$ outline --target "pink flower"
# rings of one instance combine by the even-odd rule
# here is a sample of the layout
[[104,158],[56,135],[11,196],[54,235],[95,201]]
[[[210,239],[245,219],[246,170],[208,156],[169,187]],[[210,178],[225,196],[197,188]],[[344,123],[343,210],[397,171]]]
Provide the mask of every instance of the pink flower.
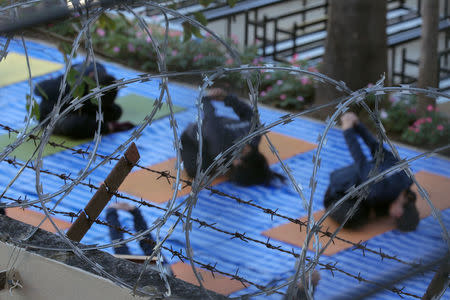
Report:
[[137,31],[139,32],[136,32],[136,36],[137,38],[141,38],[143,34],[141,31]]
[[307,85],[311,83],[311,79],[310,81],[309,77],[303,76],[303,78],[302,76],[300,80],[302,84],[303,85]]
[[310,68],[309,66],[307,70],[311,72],[318,72],[318,69],[315,67],[311,66]]
[[417,120],[416,120],[414,124],[414,125],[419,126],[425,122],[426,121],[422,118],[421,118]]
[[227,65],[232,65],[234,62],[235,61],[231,58],[228,58],[225,63]]
[[254,58],[252,62],[252,64],[256,65],[257,63],[258,65],[258,61],[259,62],[257,58]]
[[303,96],[299,96],[296,98],[299,102],[303,102],[304,101],[304,97]]
[[260,94],[261,97],[264,97],[268,94],[264,91],[262,91]]
[[297,61],[298,59],[298,54],[297,53],[293,55],[291,59],[291,63],[293,63]]
[[151,39],[148,35],[146,38],[146,42],[149,43],[151,42]]
[[118,46],[114,46],[116,47],[113,47],[113,52],[118,53],[120,52],[120,48]]
[[266,91],[267,89],[267,92],[273,91],[271,90],[273,89],[272,86],[268,86],[270,87],[267,87]]
[[234,44],[238,44],[239,43],[238,36],[234,34],[232,34],[231,37],[231,39]]
[[176,56],[178,53],[178,51],[176,50],[172,50],[171,54],[172,56]]
[[98,36],[99,35],[100,37],[104,37],[105,35],[105,30],[101,28],[97,28],[96,32]]
[[436,129],[439,131],[443,131],[444,127],[444,126],[440,124],[438,125],[437,125]]
[[426,122],[431,123],[432,121],[431,117],[427,117],[425,120]]
[[194,55],[193,61],[196,62],[205,56],[201,53],[197,55],[195,57]]
[[266,74],[264,78],[267,80],[271,79],[271,75],[270,74]]
[[416,112],[417,111],[415,107],[411,108],[407,111],[411,114],[415,114]]
[[434,107],[432,105],[428,105],[427,108],[428,111],[430,112],[434,110]]
[[168,35],[171,37],[177,37],[181,36],[181,32],[177,31],[169,31]]
[[370,83],[366,86],[369,88],[373,87],[374,85],[371,83]]
[[389,99],[390,102],[393,103],[397,102],[399,100],[398,97],[394,96],[391,96]]
[[276,84],[279,85],[283,84],[283,80],[278,80],[277,79]]
[[135,46],[133,44],[129,43],[128,43],[127,47],[128,51],[134,53],[136,50]]
[[420,132],[420,128],[417,127],[412,130],[416,133],[419,133]]
[[287,97],[285,94],[281,94],[280,97],[281,100],[285,100]]

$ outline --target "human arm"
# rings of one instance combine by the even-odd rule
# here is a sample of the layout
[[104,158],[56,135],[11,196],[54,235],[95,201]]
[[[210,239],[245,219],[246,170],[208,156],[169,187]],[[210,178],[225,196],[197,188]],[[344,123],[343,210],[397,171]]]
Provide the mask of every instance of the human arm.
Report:
[[223,89],[219,88],[214,88],[216,89],[211,89],[208,93],[208,97],[211,99],[215,99],[219,101],[223,101],[225,105],[231,107],[241,121],[250,121],[253,115],[253,111],[250,105],[238,99],[237,95],[231,94],[227,94]]
[[357,139],[357,132],[355,128],[355,125],[358,120],[356,116],[352,113],[345,113],[341,118],[342,125],[342,129],[344,130],[343,134],[348,148],[354,161],[358,171],[360,173],[364,166],[367,162],[366,158],[363,153],[359,143]]
[[365,125],[360,122],[357,122],[354,127],[356,131],[361,137],[365,143],[369,148],[373,157],[375,156],[376,151],[378,151],[380,145],[378,141],[367,128]]

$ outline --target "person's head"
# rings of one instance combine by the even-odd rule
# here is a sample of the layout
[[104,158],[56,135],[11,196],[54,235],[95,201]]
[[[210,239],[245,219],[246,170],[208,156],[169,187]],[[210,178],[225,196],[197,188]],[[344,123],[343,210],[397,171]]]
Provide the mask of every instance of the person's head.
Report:
[[[102,100],[102,104],[106,106],[111,106],[114,102],[117,96],[118,91],[117,88],[113,88],[115,89],[110,90],[107,92],[105,92],[101,98]],[[104,73],[106,74],[102,74],[101,79],[99,76],[99,84],[102,86],[106,86],[110,85],[114,83],[116,79],[111,75]]]
[[246,186],[258,184],[268,185],[275,179],[285,180],[284,176],[275,172],[270,169],[266,158],[257,148],[246,144],[241,153],[241,156],[233,161],[230,173],[230,180],[240,185]]
[[[370,208],[361,201],[356,210],[352,216],[346,222],[343,227],[349,229],[356,229],[361,227],[366,224],[369,219],[370,215]],[[351,197],[346,200],[329,215],[331,218],[339,224],[343,223],[346,217],[347,213],[354,205],[357,200],[357,197]],[[344,192],[331,193],[330,187],[329,186],[325,194],[324,201],[325,208],[327,209],[333,204],[346,195]]]
[[401,194],[401,197],[404,197],[403,204],[403,212],[400,217],[396,218],[396,224],[398,230],[406,232],[415,230],[420,222],[419,213],[415,204],[416,200],[416,194],[408,188],[405,192]]

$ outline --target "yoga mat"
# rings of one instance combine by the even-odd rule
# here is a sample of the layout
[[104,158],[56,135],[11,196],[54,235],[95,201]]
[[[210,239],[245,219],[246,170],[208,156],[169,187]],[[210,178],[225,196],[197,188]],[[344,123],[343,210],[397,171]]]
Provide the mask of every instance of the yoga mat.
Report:
[[[213,275],[210,271],[196,267],[196,271],[200,274],[203,279],[202,283],[206,289],[213,291],[219,294],[225,295],[229,295],[233,293],[243,289],[248,286],[244,283],[244,284],[237,280],[234,280],[230,278],[217,273]],[[195,285],[199,286],[198,281],[192,269],[191,265],[182,262],[178,262],[170,266],[175,277],[182,280]]]
[[[160,174],[151,172],[143,169],[140,169],[129,174],[119,188],[120,191],[157,203],[163,203],[167,201],[172,197],[173,191],[172,187],[175,181],[169,178],[169,182],[166,178],[160,176]],[[269,131],[268,136],[277,149],[280,157],[284,160],[298,154],[314,149],[316,145],[302,140],[293,138],[285,135]],[[176,158],[172,158],[161,163],[148,167],[153,170],[167,171],[174,176],[176,175],[175,168]],[[264,138],[260,144],[260,150],[266,157],[271,165],[278,161],[275,156],[271,151]],[[182,189],[178,191],[178,196],[182,196],[187,195],[191,191],[190,187],[182,183]],[[213,186],[227,180],[225,175],[216,179],[212,184]],[[183,173],[182,178],[189,179],[186,173]]]
[[[15,157],[23,161],[27,160],[32,156],[38,145],[39,140],[30,139],[24,142],[11,153],[8,155],[11,157]],[[73,148],[77,146],[91,141],[93,139],[71,139],[63,136],[55,135],[50,136],[50,142],[53,142],[57,144],[63,144],[68,147]],[[11,132],[11,134],[0,135],[0,149],[5,149],[3,148],[15,141],[17,134]],[[64,148],[47,144],[44,149],[43,157],[65,150]]]
[[[13,208],[6,208],[6,215],[11,218],[33,226],[38,226],[45,216],[45,214],[36,211],[15,207]],[[62,230],[68,229],[71,225],[71,223],[64,221],[52,216],[52,219],[58,227]],[[51,232],[56,233],[56,230],[48,219],[43,222],[43,224],[39,227],[42,229]]]
[[[6,58],[0,62],[0,87],[6,86],[15,83],[27,80],[28,78],[28,69],[26,60],[26,56],[13,52],[9,52]],[[62,64],[56,63],[50,61],[34,58],[29,57],[31,72],[32,77],[40,76],[48,73],[56,71],[62,68],[64,66]]]
[[[448,197],[450,190],[450,178],[445,177],[424,171],[421,171],[415,174],[417,180],[429,193],[430,199],[436,208],[440,210],[444,210],[450,207],[450,198]],[[376,236],[396,228],[394,218],[386,217],[373,220],[363,227],[357,230],[342,229],[337,236],[350,241],[355,243],[367,241]],[[306,230],[304,226],[300,232],[299,225],[290,222],[265,231],[262,234],[273,239],[285,242],[301,248],[306,237]],[[338,239],[334,239],[334,243],[331,243],[324,252],[325,255],[331,255],[352,247],[352,245]],[[419,216],[422,219],[430,215],[431,210],[425,200],[417,194],[416,206],[419,211]],[[338,228],[338,224],[331,219],[327,218],[322,224],[323,230],[327,230],[333,232]],[[328,242],[329,238],[320,234],[319,233],[320,241],[324,246]],[[314,213],[314,218],[316,221],[324,214],[323,210]],[[306,222],[308,218],[305,216],[299,220]],[[415,184],[412,189],[417,191]],[[313,250],[311,242],[309,249]]]
[[[119,98],[115,101],[122,107],[123,111],[122,118],[118,121],[129,121],[135,125],[141,122],[147,113],[150,113],[153,107],[154,100],[141,96],[133,94],[130,94]],[[32,139],[25,142],[10,154],[11,157],[15,156],[22,161],[26,161],[32,155],[36,148],[36,143]],[[58,144],[63,144],[68,147],[72,148],[89,142],[93,139],[71,139],[64,136],[52,135],[49,141]],[[1,149],[13,142],[17,136],[14,132],[9,135],[5,134],[0,136],[0,149]],[[65,150],[63,147],[55,147],[50,145],[46,145],[43,155],[44,157]],[[166,116],[170,113],[167,105],[163,105],[160,110],[155,115],[154,120],[156,120]],[[184,109],[175,105],[174,112],[178,112]]]
[[[119,120],[120,122],[124,121],[128,121],[134,124],[134,125],[138,125],[153,109],[154,100],[146,97],[134,94],[129,94],[119,98],[114,102],[121,106],[123,110],[121,118]],[[170,115],[169,107],[165,102],[154,116],[153,120],[156,120],[166,116]],[[181,107],[173,105],[173,110],[175,114],[186,109]]]

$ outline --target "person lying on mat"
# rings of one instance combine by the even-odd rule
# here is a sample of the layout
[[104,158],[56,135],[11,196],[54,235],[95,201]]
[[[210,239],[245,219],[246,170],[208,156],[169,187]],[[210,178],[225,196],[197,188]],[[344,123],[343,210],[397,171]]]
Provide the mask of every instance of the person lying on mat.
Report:
[[[250,105],[241,101],[233,94],[226,94],[224,90],[220,89],[213,89],[202,99],[204,114],[202,125],[203,146],[202,159],[202,170],[206,170],[213,162],[215,157],[231,146],[238,140],[248,134],[250,130],[253,111]],[[284,181],[285,177],[271,170],[270,170],[267,160],[262,153],[258,150],[258,146],[261,139],[259,135],[244,146],[239,157],[232,162],[231,169],[228,175],[230,180],[240,185],[246,186],[256,184],[262,184],[269,185],[271,181],[277,178]],[[197,122],[188,125],[181,135],[181,141],[182,147],[181,154],[185,170],[190,177],[194,177],[197,169],[197,154],[198,150],[197,127]],[[220,117],[216,115],[214,107],[211,102],[212,99],[224,101],[225,105],[231,107],[239,118],[239,120],[225,117]]]
[[[395,165],[398,161],[390,151],[381,146],[381,160],[377,164],[375,156],[379,148],[379,143],[363,124],[359,120],[355,114],[350,112],[344,114],[341,118],[343,132],[346,143],[354,161],[352,165],[333,171],[330,176],[330,182],[324,198],[324,205],[327,209],[342,197],[350,187],[359,185],[367,180],[370,172],[375,175]],[[359,228],[368,222],[371,215],[379,216],[388,215],[396,219],[397,228],[402,231],[414,231],[419,223],[419,214],[415,205],[416,195],[410,188],[413,182],[403,170],[386,175],[382,180],[370,185],[366,194],[358,206],[356,211],[345,224],[343,228]],[[334,212],[330,214],[331,218],[341,224],[344,220],[347,213],[354,205],[358,198],[356,196],[346,200]],[[367,160],[361,149],[360,145],[357,139],[358,134],[370,149],[373,159]]]
[[[133,217],[134,225],[134,230],[137,232],[141,232],[147,230],[147,225],[139,209],[136,207],[125,202],[119,202],[111,204],[107,209],[106,212],[106,219],[109,225],[111,225],[109,228],[111,241],[123,240],[123,233],[117,229],[121,227],[120,221],[119,223],[117,210],[122,210],[131,213]],[[139,244],[144,253],[144,255],[149,256],[153,253],[153,249],[156,244],[149,232],[146,238],[139,241]],[[126,244],[123,244],[118,247],[113,248],[115,254],[131,254]]]
[[[62,118],[58,120],[52,133],[66,136],[77,139],[93,137],[97,128],[97,118],[98,106],[95,98],[85,101],[82,107],[76,110],[70,112]],[[117,122],[122,113],[121,107],[114,103],[117,95],[117,89],[113,89],[101,96],[102,105],[103,121],[101,125],[101,134],[116,132],[130,129],[134,126],[128,122]],[[56,78],[43,81],[38,83],[34,91],[35,94],[41,97],[41,101],[39,107],[40,114],[39,121],[42,122],[51,114],[57,102],[59,93],[60,85],[64,75],[62,75]],[[73,68],[77,74],[83,74],[83,80],[77,75],[75,82],[80,81],[81,88],[84,88],[83,96],[89,94],[89,86],[86,82],[94,84],[95,80],[94,71],[94,63],[89,63],[83,72],[83,64],[74,65]],[[103,65],[96,63],[99,85],[104,86],[114,83],[115,79],[113,76],[107,73]],[[67,83],[61,101],[72,92],[69,83]],[[62,106],[61,112],[68,107],[73,96]]]

